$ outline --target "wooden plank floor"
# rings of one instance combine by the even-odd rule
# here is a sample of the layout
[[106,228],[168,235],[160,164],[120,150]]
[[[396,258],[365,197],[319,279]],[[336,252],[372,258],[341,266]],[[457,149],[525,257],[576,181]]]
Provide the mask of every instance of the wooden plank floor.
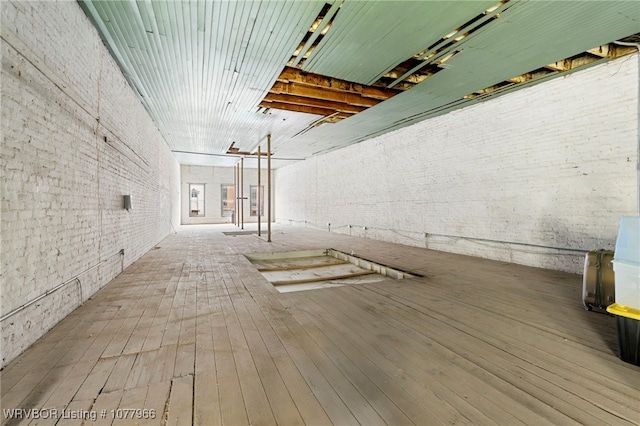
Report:
[[[141,258],[10,364],[1,373],[2,424],[123,425],[362,424],[571,425],[640,425],[640,368],[618,360],[614,318],[582,309],[580,276],[305,229],[276,226],[272,244],[255,235],[225,236],[222,231],[238,230],[228,225],[184,227]],[[244,258],[243,253],[273,252],[330,247],[425,276],[418,278],[281,294]],[[9,419],[7,409],[41,410],[40,419]]]

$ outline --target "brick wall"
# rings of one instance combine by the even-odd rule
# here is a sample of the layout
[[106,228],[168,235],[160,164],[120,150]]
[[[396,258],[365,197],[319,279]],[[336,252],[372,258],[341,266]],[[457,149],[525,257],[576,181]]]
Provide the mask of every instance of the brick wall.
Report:
[[[97,33],[76,2],[3,2],[2,7],[2,249],[1,275],[3,316],[34,300],[38,301],[2,322],[2,365],[6,364],[85,300],[170,233],[179,220],[179,166],[153,123],[101,41]],[[124,194],[132,196],[132,211],[123,210]],[[60,289],[40,299],[41,295],[65,283]]]
[[[181,165],[181,209],[182,224],[201,224],[232,223],[233,217],[222,216],[222,201],[221,197],[222,185],[234,185],[234,167],[219,167],[188,165]],[[245,167],[244,172],[244,209],[244,223],[257,223],[257,216],[251,216],[250,205],[250,192],[251,186],[257,186],[258,173],[257,169]],[[189,217],[189,184],[205,184],[205,200],[204,217]],[[262,168],[261,177],[261,186],[263,186],[264,196],[266,204],[267,171]],[[267,211],[265,203],[263,210],[265,215]],[[261,221],[266,222],[266,215]]]
[[529,265],[578,273],[582,272],[584,250],[614,247],[620,215],[636,215],[638,191],[637,180],[638,142],[638,55],[633,55],[440,116],[337,151],[276,170],[276,219],[280,222],[311,226],[338,232]]

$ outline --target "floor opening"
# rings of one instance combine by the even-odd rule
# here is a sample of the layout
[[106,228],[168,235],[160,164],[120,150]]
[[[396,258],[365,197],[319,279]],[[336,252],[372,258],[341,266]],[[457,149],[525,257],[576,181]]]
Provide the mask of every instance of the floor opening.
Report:
[[397,279],[415,276],[406,272],[383,265],[374,262],[357,256],[332,249],[310,250],[274,253],[262,253],[245,255],[263,276],[281,292],[288,292],[379,282],[390,278]]
[[250,235],[257,235],[257,231],[227,231],[222,233],[226,236],[231,236]]

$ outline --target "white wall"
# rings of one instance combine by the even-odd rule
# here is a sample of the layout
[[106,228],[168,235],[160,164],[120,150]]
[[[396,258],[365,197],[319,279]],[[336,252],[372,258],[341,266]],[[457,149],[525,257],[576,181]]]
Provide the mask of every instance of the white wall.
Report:
[[[157,129],[123,76],[91,24],[76,2],[12,2],[2,1],[2,204],[1,227],[2,234],[1,309],[4,316],[64,283],[68,284],[2,321],[2,366],[11,360],[85,300],[170,233],[179,219],[179,166]],[[131,195],[133,209],[128,212],[122,208],[125,193]]]
[[[201,224],[232,223],[233,217],[222,217],[222,208],[221,189],[223,184],[228,185],[234,185],[234,168],[187,165],[181,165],[181,210],[182,224]],[[205,184],[205,217],[189,217],[189,184]],[[245,167],[243,185],[245,198],[243,205],[245,223],[257,223],[257,216],[250,216],[250,186],[257,186],[258,173],[257,169]],[[261,184],[264,188],[265,204],[267,196],[267,169],[261,169]],[[267,221],[266,203],[263,209],[262,223]],[[275,209],[272,205],[272,214]]]
[[614,247],[620,215],[635,215],[637,203],[638,101],[638,55],[633,55],[440,116],[341,150],[276,170],[277,221],[326,229],[331,222],[331,232],[346,233],[435,249],[578,273],[583,271],[583,250]]

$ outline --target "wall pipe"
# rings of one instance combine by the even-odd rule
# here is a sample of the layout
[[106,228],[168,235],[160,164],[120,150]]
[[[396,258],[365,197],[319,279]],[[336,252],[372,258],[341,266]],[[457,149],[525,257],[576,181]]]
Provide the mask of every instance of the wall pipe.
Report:
[[[37,302],[47,296],[57,291],[65,286],[70,283],[76,281],[81,285],[79,277],[94,269],[95,269],[105,263],[110,259],[118,255],[124,255],[124,248],[117,253],[111,256],[97,264],[91,267],[80,273],[74,277],[60,284],[53,288],[48,290],[44,293],[19,307],[0,317],[0,322],[2,322],[25,309],[31,305]],[[82,294],[82,290],[80,287],[81,295],[81,302],[80,304],[84,303]]]
[[[457,235],[433,233],[418,231],[414,231],[398,229],[380,228],[361,225],[346,224],[344,225],[334,226],[334,230],[339,229],[346,228],[350,229],[359,227],[366,228],[366,230],[375,230],[395,233],[415,241],[422,241],[430,237],[440,237],[471,241],[476,241],[500,244],[514,245],[519,246],[536,248],[549,249],[560,251],[574,252],[578,256],[583,256],[589,250],[583,249],[571,248],[542,245],[502,240],[498,240],[474,237],[468,237]],[[290,225],[294,223],[300,223],[305,225],[310,225],[315,228],[325,230],[323,226],[304,220],[289,219],[279,219],[282,220],[288,220]],[[410,234],[417,234],[421,236],[420,239],[401,234],[403,233]],[[329,232],[331,232],[331,224],[328,222]]]

